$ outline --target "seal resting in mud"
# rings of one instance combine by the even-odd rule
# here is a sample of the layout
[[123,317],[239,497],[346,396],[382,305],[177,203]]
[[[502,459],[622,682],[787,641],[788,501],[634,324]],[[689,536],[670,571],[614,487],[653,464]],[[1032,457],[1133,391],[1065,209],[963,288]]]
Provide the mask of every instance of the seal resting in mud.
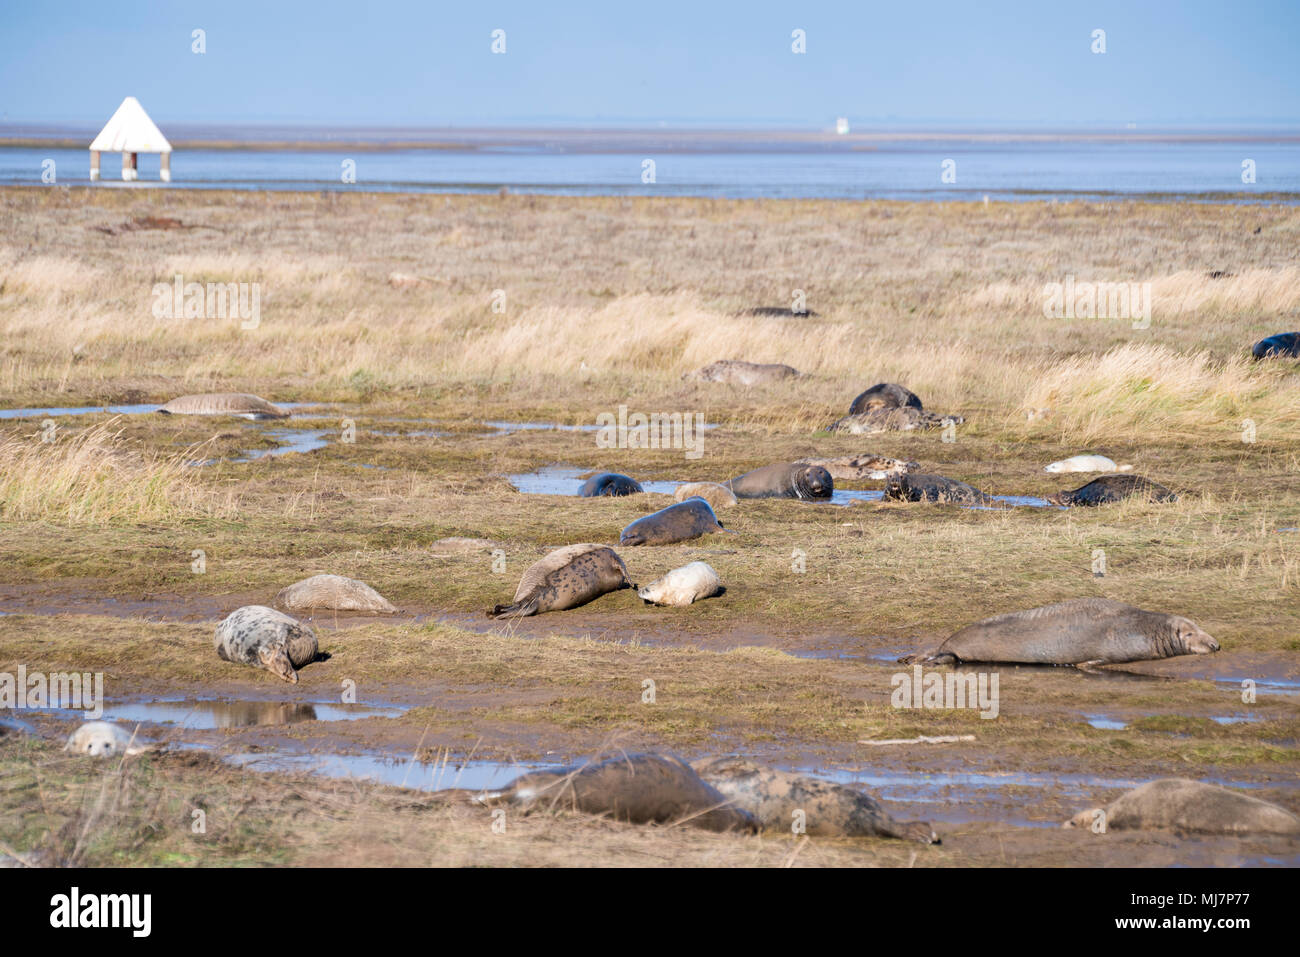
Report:
[[578,494],[582,497],[623,496],[640,493],[644,491],[640,484],[628,476],[618,473],[601,472],[588,478],[580,488]]
[[1140,476],[1129,474],[1113,474],[1102,476],[1079,488],[1071,491],[1064,491],[1047,496],[1046,501],[1057,506],[1097,506],[1119,502],[1131,498],[1137,498],[1152,502],[1177,502],[1178,496],[1166,487]]
[[931,825],[924,822],[900,822],[895,820],[867,793],[824,780],[761,767],[739,757],[721,757],[700,760],[691,764],[700,777],[727,798],[733,806],[750,813],[764,830],[790,830],[796,809],[804,812],[806,833],[812,836],[839,837],[875,836],[916,841],[926,844],[941,843]]
[[909,407],[921,410],[923,406],[921,399],[914,393],[902,386],[894,383],[878,383],[863,392],[854,399],[849,408],[849,415],[859,415],[875,409]]
[[1288,357],[1293,358],[1300,357],[1300,332],[1278,334],[1262,339],[1253,346],[1252,351],[1253,358],[1257,360],[1276,357]]
[[763,383],[778,381],[799,375],[798,371],[791,366],[777,363],[767,364],[754,363],[740,360],[719,360],[693,371],[685,373],[681,378],[685,381],[712,382],[748,386]]
[[750,814],[730,806],[724,796],[703,780],[690,766],[676,758],[649,753],[620,756],[598,763],[524,774],[499,791],[485,792],[474,800],[489,807],[508,803],[526,812],[538,808],[572,809],[635,824],[683,822],[712,831],[757,831],[757,824]]
[[137,755],[150,749],[150,742],[136,736],[114,723],[103,721],[93,721],[82,724],[70,735],[62,750],[94,757],[110,757],[118,755]]
[[1105,456],[1093,454],[1081,454],[1051,463],[1042,470],[1049,473],[1103,472],[1110,473],[1132,471],[1132,465],[1118,465],[1111,459]]
[[829,472],[820,466],[800,463],[779,463],[758,468],[723,483],[739,499],[767,498],[793,498],[805,500],[826,500],[831,498],[834,490],[834,482]]
[[1091,828],[1100,818],[1108,829],[1149,829],[1166,828],[1186,832],[1221,834],[1241,834],[1254,833],[1300,835],[1300,818],[1281,807],[1235,790],[1183,778],[1168,778],[1149,782],[1123,794],[1105,808],[1096,808],[1081,812],[1062,826],[1068,828]]
[[282,589],[275,597],[274,605],[297,610],[311,610],[318,609],[382,613],[395,613],[398,609],[370,586],[361,581],[331,574],[318,574]]
[[631,523],[621,531],[620,544],[629,546],[673,544],[698,538],[706,534],[727,531],[718,520],[709,503],[702,498],[692,497],[646,516]]
[[215,627],[214,644],[218,655],[222,660],[264,668],[285,681],[298,683],[297,670],[317,659],[319,651],[316,635],[310,627],[283,613],[265,606],[251,605],[238,608]]
[[829,432],[859,435],[879,434],[885,432],[936,429],[952,424],[963,424],[964,417],[956,415],[942,415],[908,406],[875,408],[863,413],[844,416],[827,427]]
[[994,504],[995,500],[985,493],[966,483],[933,474],[916,472],[889,476],[883,497],[887,500],[918,502],[933,502],[959,504]]
[[881,480],[920,468],[918,463],[874,454],[862,454],[860,455],[818,459],[808,458],[799,460],[796,464],[813,465],[818,466],[826,470],[834,480]]
[[680,502],[692,497],[698,497],[704,499],[715,511],[720,508],[738,505],[738,499],[732,491],[721,484],[705,482],[683,483],[675,490],[675,500]]
[[696,561],[671,571],[649,585],[638,590],[638,594],[646,604],[677,606],[686,606],[696,601],[719,595],[725,590],[718,573],[705,561]]
[[1181,616],[1144,610],[1110,598],[1083,598],[991,617],[958,630],[932,652],[905,656],[898,661],[938,664],[985,662],[1093,666],[1134,661],[1153,660],[1191,654],[1208,654],[1221,650],[1217,641],[1187,618]]
[[157,410],[164,414],[199,415],[222,415],[237,416],[254,419],[278,419],[290,417],[290,413],[255,395],[238,393],[214,393],[182,396],[171,400]]
[[566,546],[551,552],[526,570],[520,581],[512,603],[495,605],[486,615],[493,618],[525,617],[551,611],[565,610],[581,606],[609,592],[636,587],[630,580],[623,561],[612,548],[604,545],[586,543]]

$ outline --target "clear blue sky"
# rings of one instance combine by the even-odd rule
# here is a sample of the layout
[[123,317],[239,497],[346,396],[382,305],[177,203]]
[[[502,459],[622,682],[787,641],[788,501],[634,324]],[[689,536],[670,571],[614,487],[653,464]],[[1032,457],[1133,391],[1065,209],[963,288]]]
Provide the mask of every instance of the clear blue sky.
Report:
[[[822,127],[843,114],[856,123],[934,123],[1027,126],[1296,123],[1300,116],[1300,0],[1069,2],[946,2],[728,2],[653,0],[580,3],[485,3],[415,0],[144,2],[137,0],[49,3],[4,0],[0,15],[0,121],[100,125],[126,95],[136,95],[159,123],[463,126],[598,123],[712,123]],[[791,30],[806,30],[807,54],[791,54]],[[491,31],[506,30],[507,54],[490,53]],[[191,30],[206,30],[207,53],[191,53]],[[1106,54],[1090,53],[1090,33],[1106,30]]]

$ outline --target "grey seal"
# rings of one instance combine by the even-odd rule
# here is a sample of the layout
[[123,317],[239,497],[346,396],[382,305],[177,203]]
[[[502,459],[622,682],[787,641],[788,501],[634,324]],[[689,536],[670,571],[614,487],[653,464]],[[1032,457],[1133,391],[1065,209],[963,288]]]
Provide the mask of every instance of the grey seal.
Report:
[[1067,828],[1091,828],[1098,822],[1104,823],[1106,830],[1167,828],[1185,832],[1223,834],[1265,833],[1291,835],[1300,834],[1300,818],[1281,807],[1235,790],[1184,778],[1171,778],[1151,781],[1123,794],[1105,808],[1096,808],[1081,812],[1063,825]]
[[898,459],[869,453],[859,455],[828,458],[801,458],[797,464],[815,465],[824,468],[835,481],[881,480],[918,469],[919,465],[914,461]]
[[584,543],[567,546],[553,551],[527,569],[521,579],[512,603],[496,605],[486,613],[493,618],[525,617],[545,612],[571,609],[585,604],[609,592],[636,587],[630,580],[624,562],[612,548],[597,544]]
[[683,380],[692,381],[722,383],[746,386],[777,381],[800,375],[792,366],[777,363],[767,364],[754,363],[740,360],[720,360],[683,375]]
[[827,431],[846,434],[867,435],[896,431],[924,430],[942,428],[950,424],[963,424],[964,417],[957,415],[942,415],[908,406],[875,408],[866,412],[844,416],[827,427]]
[[203,415],[223,415],[238,416],[253,419],[278,419],[290,417],[290,413],[255,395],[239,393],[214,393],[189,395],[172,399],[157,410],[164,414]]
[[738,504],[738,500],[732,491],[721,484],[705,482],[683,483],[675,491],[675,500],[680,502],[692,497],[698,497],[704,499],[715,511],[724,507],[731,507]]
[[1276,357],[1284,357],[1295,358],[1300,357],[1300,332],[1278,334],[1265,338],[1254,344],[1252,351],[1253,358],[1257,360]]
[[214,644],[219,657],[223,660],[264,668],[285,681],[298,683],[297,670],[317,659],[319,652],[317,638],[311,627],[275,609],[263,606],[251,605],[238,608],[216,626]]
[[902,386],[894,383],[878,383],[858,395],[850,405],[849,414],[856,415],[880,408],[894,408],[909,407],[921,410],[923,406],[921,399],[914,393]]
[[641,485],[631,477],[618,473],[602,472],[588,478],[580,488],[578,494],[582,497],[623,496],[640,493],[644,491]]
[[1128,474],[1113,474],[1102,476],[1074,490],[1064,491],[1047,496],[1046,501],[1057,506],[1098,506],[1104,504],[1111,504],[1131,498],[1136,498],[1158,503],[1177,501],[1178,497],[1174,492],[1164,486],[1138,475]]
[[370,586],[361,581],[331,574],[318,574],[282,589],[275,597],[274,604],[286,608],[311,611],[317,609],[380,613],[384,614],[395,613],[398,609]]
[[805,500],[825,500],[833,497],[834,481],[829,472],[820,466],[800,463],[780,463],[757,468],[722,484],[740,498],[795,498]]
[[629,546],[673,544],[698,538],[706,534],[727,531],[716,517],[710,505],[703,498],[692,497],[634,521],[624,528],[620,536],[620,544]]
[[996,504],[996,500],[971,485],[934,474],[916,472],[892,475],[888,478],[884,494],[886,500],[917,502],[933,502],[957,504]]

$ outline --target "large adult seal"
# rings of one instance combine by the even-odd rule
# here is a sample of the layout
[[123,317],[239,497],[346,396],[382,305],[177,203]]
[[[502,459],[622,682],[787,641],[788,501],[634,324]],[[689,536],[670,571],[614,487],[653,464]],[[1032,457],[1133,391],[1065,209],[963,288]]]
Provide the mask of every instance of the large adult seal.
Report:
[[850,405],[849,415],[863,414],[874,409],[910,407],[919,410],[923,408],[922,400],[914,393],[902,386],[894,383],[879,383],[869,388],[856,397]]
[[185,415],[225,415],[256,419],[278,419],[290,417],[290,413],[255,395],[238,393],[214,393],[182,396],[171,400],[159,408],[159,413]]
[[275,597],[273,604],[290,609],[312,611],[318,609],[377,613],[382,614],[395,613],[398,609],[370,586],[363,582],[334,574],[318,574],[282,589]]
[[524,617],[551,611],[565,610],[581,606],[609,592],[636,587],[630,580],[624,562],[613,549],[604,545],[586,543],[567,546],[553,551],[527,569],[521,579],[511,604],[496,605],[486,613],[493,618]]
[[1267,358],[1288,357],[1293,358],[1300,357],[1300,332],[1292,332],[1274,335],[1261,340],[1254,345],[1252,349],[1253,359],[1258,360]]
[[641,518],[625,527],[620,536],[620,544],[629,546],[650,545],[665,545],[695,539],[707,534],[727,531],[716,517],[711,507],[703,498],[690,498]]
[[317,638],[311,627],[275,609],[263,606],[252,605],[238,608],[216,626],[214,644],[219,657],[223,660],[264,668],[287,682],[297,683],[299,679],[296,670],[317,659],[319,652]]
[[919,465],[915,461],[903,460],[875,454],[866,453],[858,455],[829,458],[808,458],[799,460],[796,464],[815,465],[823,468],[837,481],[881,480],[918,469]]
[[801,812],[805,833],[814,836],[839,837],[881,837],[911,840],[926,844],[941,843],[931,825],[924,822],[900,822],[894,819],[867,793],[819,779],[761,767],[739,757],[720,757],[693,762],[692,766],[704,780],[729,799],[732,805],[751,814],[765,830],[791,830],[797,812]]
[[116,724],[103,721],[93,721],[80,725],[69,737],[62,750],[96,758],[140,754],[150,749],[151,743]]
[[623,496],[640,493],[644,491],[641,485],[629,476],[618,473],[602,472],[588,478],[580,488],[578,494],[582,497]]
[[755,831],[758,825],[748,813],[730,806],[726,798],[702,779],[689,765],[674,757],[651,754],[631,754],[595,763],[528,773],[516,779],[502,790],[482,793],[475,800],[488,806],[512,805],[526,812],[536,809],[575,810],[637,824],[682,822],[713,831]]
[[834,489],[834,481],[829,472],[820,466],[800,463],[781,463],[761,467],[722,483],[740,499],[775,498],[792,498],[806,500],[826,500],[832,497]]
[[842,417],[827,427],[827,431],[838,433],[858,435],[869,435],[887,432],[938,429],[953,424],[963,424],[964,418],[958,415],[942,415],[908,406],[875,408],[865,412]]
[[798,371],[790,366],[778,363],[768,364],[755,363],[739,360],[720,360],[683,375],[682,380],[731,384],[745,386],[778,381],[799,375]]
[[971,485],[935,474],[914,472],[892,475],[888,477],[884,495],[885,500],[916,502],[933,502],[953,504],[996,504],[996,500]]
[[644,603],[665,606],[688,606],[696,601],[722,594],[725,589],[717,572],[707,562],[697,561],[671,571],[649,585],[637,590]]
[[1168,488],[1143,477],[1131,474],[1113,474],[1100,477],[1075,490],[1056,493],[1046,497],[1047,502],[1060,506],[1082,506],[1089,507],[1115,503],[1134,498],[1156,503],[1177,501],[1178,496]]
[[721,508],[734,506],[738,504],[737,498],[731,490],[721,484],[705,482],[683,483],[675,490],[675,500],[680,502],[692,497],[703,498],[715,511]]
[[991,617],[958,630],[932,652],[905,656],[899,661],[938,664],[984,662],[1093,666],[1218,652],[1221,648],[1216,640],[1189,619],[1176,615],[1150,611],[1107,598],[1083,598]]
[[1105,808],[1096,808],[1081,812],[1063,825],[1102,831],[1130,829],[1171,829],[1184,832],[1223,834],[1259,833],[1293,835],[1300,834],[1300,818],[1283,808],[1241,792],[1184,778],[1171,778],[1152,781],[1125,793]]

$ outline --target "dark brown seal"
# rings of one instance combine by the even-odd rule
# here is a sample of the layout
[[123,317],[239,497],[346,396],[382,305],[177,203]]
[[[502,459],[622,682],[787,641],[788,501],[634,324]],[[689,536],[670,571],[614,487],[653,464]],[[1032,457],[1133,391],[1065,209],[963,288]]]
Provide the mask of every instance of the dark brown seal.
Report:
[[1220,647],[1216,640],[1186,617],[1144,610],[1109,598],[1081,598],[988,618],[958,630],[933,652],[905,656],[900,662],[938,663],[991,662],[1092,666],[1217,652]]
[[639,519],[624,528],[620,537],[620,544],[629,546],[648,545],[665,545],[694,539],[704,535],[726,530],[719,521],[707,501],[699,497],[692,497]]
[[1095,506],[1116,503],[1133,497],[1151,502],[1177,502],[1177,495],[1169,489],[1143,477],[1131,474],[1112,474],[1100,477],[1075,490],[1062,492],[1047,496],[1046,501],[1057,506]]
[[923,822],[901,822],[894,820],[868,793],[819,779],[761,767],[738,757],[720,757],[693,762],[692,767],[736,807],[750,813],[764,830],[791,830],[795,812],[803,812],[804,833],[814,836],[875,836],[918,841],[926,844],[941,843],[930,824]]
[[894,383],[879,383],[869,388],[856,397],[850,405],[849,415],[859,415],[875,409],[910,407],[919,410],[923,408],[922,400],[914,393],[902,386]]
[[640,493],[644,491],[641,485],[635,480],[628,476],[618,473],[601,472],[588,478],[580,488],[578,494],[582,497],[623,496]]
[[1152,781],[1125,793],[1105,808],[1096,808],[1081,812],[1062,826],[1069,828],[1076,827],[1103,830],[1167,828],[1185,832],[1224,834],[1266,833],[1291,835],[1300,834],[1300,818],[1281,807],[1237,791],[1184,778],[1172,778]]
[[687,764],[676,758],[654,754],[631,754],[595,763],[525,774],[511,782],[505,789],[480,794],[475,800],[488,806],[512,805],[526,812],[536,809],[576,810],[636,824],[686,823],[712,831],[756,831],[758,826],[750,814],[729,805],[728,799],[707,783]]
[[968,484],[931,473],[912,472],[892,475],[887,478],[884,496],[886,500],[917,502],[933,502],[957,504],[997,504],[992,497]]
[[636,587],[629,579],[626,567],[615,551],[607,546],[587,543],[571,545],[555,550],[528,568],[521,579],[512,603],[495,606],[486,613],[493,618],[524,617],[550,611],[565,610],[583,605],[609,592]]
[[779,463],[758,468],[723,483],[738,498],[795,498],[805,500],[826,500],[833,496],[834,482],[829,472],[820,466],[802,463]]

